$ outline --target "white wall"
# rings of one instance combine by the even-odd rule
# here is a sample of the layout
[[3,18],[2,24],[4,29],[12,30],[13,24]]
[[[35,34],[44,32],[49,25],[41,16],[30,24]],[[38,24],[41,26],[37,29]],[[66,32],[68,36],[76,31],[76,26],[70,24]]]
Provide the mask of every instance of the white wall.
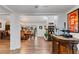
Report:
[[63,14],[59,14],[58,16],[57,27],[57,28],[61,29],[60,30],[64,28],[64,23],[66,20],[66,14],[64,12]]
[[[64,22],[66,22],[67,18],[66,19],[66,14],[65,13],[63,14],[58,15],[58,17],[57,28],[59,28],[59,30],[57,34],[59,34],[59,35],[63,33],[64,32],[59,31],[63,29],[64,29]],[[67,30],[67,25],[66,28]]]
[[[37,26],[37,36],[40,37],[44,37],[45,29],[44,30],[44,25],[47,25],[45,24],[41,23],[43,24],[39,23]],[[39,26],[42,26],[42,29],[39,29]]]
[[64,28],[64,22],[68,19],[66,17],[66,13],[59,13],[61,14],[53,15],[51,16],[55,16],[50,18],[49,17],[48,22],[53,22],[55,24],[57,28],[62,29]]

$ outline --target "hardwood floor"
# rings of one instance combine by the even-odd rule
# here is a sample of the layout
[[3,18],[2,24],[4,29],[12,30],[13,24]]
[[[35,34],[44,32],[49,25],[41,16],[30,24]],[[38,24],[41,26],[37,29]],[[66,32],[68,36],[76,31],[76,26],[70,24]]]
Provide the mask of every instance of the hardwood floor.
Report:
[[34,39],[27,40],[23,40],[21,41],[22,45],[21,43],[21,49],[10,51],[10,40],[6,39],[0,39],[0,54],[50,54],[52,51],[52,45],[51,47],[52,43],[44,40],[44,38],[37,38],[37,37]]
[[[10,48],[10,40],[8,40],[0,39],[0,54],[52,54],[52,42],[50,41],[45,41],[44,38],[39,38],[41,37],[37,38],[37,36],[35,39],[23,40],[21,42],[21,48],[16,50],[11,51]],[[79,51],[76,53],[79,54]]]
[[22,44],[20,45],[22,45],[21,49],[10,52],[12,53],[16,54],[14,53],[18,54],[20,53],[21,54],[50,54],[52,51],[52,42],[48,41],[50,42],[44,40],[44,38],[38,38],[36,37],[34,41],[34,39],[28,40],[22,40]]
[[6,54],[10,53],[10,48],[9,50],[10,46],[10,40],[0,39],[0,54]]

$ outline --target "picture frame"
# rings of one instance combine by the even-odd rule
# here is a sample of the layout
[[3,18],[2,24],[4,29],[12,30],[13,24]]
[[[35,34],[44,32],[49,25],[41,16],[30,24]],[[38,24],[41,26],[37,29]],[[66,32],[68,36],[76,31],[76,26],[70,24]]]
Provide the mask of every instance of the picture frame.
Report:
[[79,8],[67,14],[68,22],[68,29],[70,32],[77,33],[79,32]]

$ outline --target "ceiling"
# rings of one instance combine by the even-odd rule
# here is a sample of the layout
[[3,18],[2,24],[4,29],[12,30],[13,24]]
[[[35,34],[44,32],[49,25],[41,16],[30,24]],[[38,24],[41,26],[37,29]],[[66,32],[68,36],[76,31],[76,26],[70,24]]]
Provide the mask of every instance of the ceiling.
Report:
[[37,14],[52,14],[56,13],[54,14],[61,13],[65,13],[69,10],[75,6],[76,5],[0,5],[0,13],[3,14],[7,14],[14,13],[18,14],[29,15],[29,14],[31,15],[34,14],[32,15]]
[[46,23],[47,18],[46,20],[45,17],[47,16],[21,16],[20,21],[22,23]]
[[[53,15],[53,14],[65,13],[72,8],[75,7],[75,5],[0,5],[0,14],[3,14],[4,15],[4,14],[17,14],[20,15],[22,17],[20,18],[20,23],[22,23],[22,24],[26,24],[26,23],[45,23],[47,21],[47,18],[45,18],[45,15],[50,15],[50,14]],[[33,16],[33,15],[39,15],[39,16]],[[30,16],[25,16],[25,15],[30,15]],[[32,15],[32,16],[31,16]]]

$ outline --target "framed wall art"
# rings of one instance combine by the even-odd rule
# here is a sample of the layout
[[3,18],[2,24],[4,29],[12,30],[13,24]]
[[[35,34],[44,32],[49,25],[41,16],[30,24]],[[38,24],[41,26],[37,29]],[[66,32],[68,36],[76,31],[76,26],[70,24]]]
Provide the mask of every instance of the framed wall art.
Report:
[[75,33],[79,32],[79,9],[77,9],[69,13],[68,14],[68,29],[71,31],[69,32],[74,32]]

